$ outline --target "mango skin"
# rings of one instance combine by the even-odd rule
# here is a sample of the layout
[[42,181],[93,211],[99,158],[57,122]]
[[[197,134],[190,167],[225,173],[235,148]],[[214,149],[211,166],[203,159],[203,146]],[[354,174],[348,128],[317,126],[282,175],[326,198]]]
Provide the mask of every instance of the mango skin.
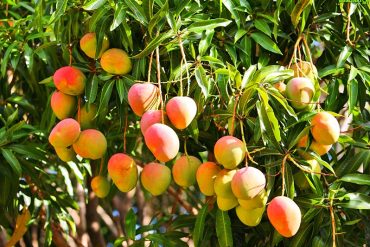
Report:
[[287,197],[283,196],[278,196],[272,199],[267,208],[267,215],[270,222],[277,231],[283,236],[288,238],[294,236],[297,232],[300,226],[301,220],[301,212],[298,206],[294,201]]
[[72,145],[78,138],[81,132],[79,123],[75,120],[72,118],[66,118],[68,119],[61,120],[52,130],[49,136],[49,141],[52,146],[57,147],[63,147],[65,148]]
[[134,112],[137,116],[142,116],[146,111],[156,109],[159,105],[160,101],[159,100],[159,88],[156,86],[152,84],[148,83],[137,83],[133,85],[129,88],[128,95],[128,101],[130,106]]
[[151,162],[153,163],[146,164],[140,174],[141,182],[144,188],[148,191],[154,196],[157,196],[162,194],[166,191],[169,186],[171,182],[171,171],[167,166],[157,163]]
[[75,159],[76,154],[73,149],[74,148],[60,147],[54,147],[55,151],[57,155],[62,161],[66,162],[73,161],[74,157]]
[[125,154],[121,153],[117,153],[110,158],[108,162],[108,172],[113,182],[121,192],[128,192],[135,188],[137,183],[138,177],[138,171],[137,166],[134,160],[129,156]]
[[302,110],[310,106],[312,101],[312,97],[314,96],[315,92],[314,84],[313,83],[310,79],[302,77],[295,77],[288,82],[286,88],[286,94],[289,100],[290,100],[290,104],[296,109],[298,110]]
[[[314,140],[312,140],[310,145],[309,148],[309,149],[313,151],[317,154],[321,156],[327,153],[328,153],[332,146],[333,145],[325,145],[321,144]],[[308,135],[304,135],[299,141],[298,140],[297,147],[306,148],[308,144]],[[305,152],[301,153],[300,153],[302,157],[306,159],[310,159],[311,157],[311,155]]]
[[221,197],[228,198],[233,198],[235,197],[232,191],[231,187],[231,183],[232,179],[236,172],[236,170],[232,170],[222,169],[217,175],[214,182],[214,190],[216,195]]
[[166,112],[169,119],[175,128],[180,129],[180,130],[184,129],[189,126],[195,117],[197,112],[197,106],[195,102],[192,98],[185,96],[177,96],[172,98],[167,102],[166,107]]
[[97,197],[102,198],[106,197],[109,193],[110,189],[110,184],[107,178],[106,178],[102,176],[95,176],[91,181],[91,187]]
[[61,120],[71,117],[72,117],[77,108],[77,102],[76,97],[62,93],[62,92],[55,91],[52,95],[51,97],[50,104],[53,111],[57,118]]
[[201,161],[197,158],[193,156],[183,156],[178,159],[175,162],[172,168],[172,173],[175,183],[183,187],[188,187],[195,184],[196,180],[196,174],[197,170],[201,164]]
[[267,192],[264,188],[258,195],[250,199],[238,199],[239,204],[246,210],[250,210],[263,207],[266,205],[268,199]]
[[145,142],[148,148],[153,154],[155,158],[162,162],[166,162],[176,157],[178,153],[180,144],[179,139],[176,133],[173,129],[166,125],[157,123],[150,126],[146,131],[144,135]]
[[103,157],[106,151],[107,147],[107,142],[105,136],[99,131],[95,129],[88,129],[82,131],[79,137],[73,145],[73,148],[76,153],[81,157],[95,160]]
[[205,162],[198,167],[196,174],[196,179],[200,190],[204,195],[208,196],[212,196],[215,194],[214,187],[214,181],[217,175],[221,170],[221,169],[216,163],[212,162]]
[[130,72],[132,68],[132,64],[130,59],[128,55],[125,51],[116,48],[112,48],[107,50],[102,54],[100,62],[102,69],[107,72],[111,74],[118,75],[124,75]]
[[[162,123],[162,110],[148,110],[143,114],[140,122],[140,126],[142,134],[144,135],[147,129],[152,125],[156,123]],[[165,113],[163,113],[163,118],[165,124],[167,121],[166,117],[167,118]]]
[[58,90],[66,94],[74,96],[80,95],[85,92],[84,91],[85,87],[86,79],[85,75],[78,69],[74,67],[70,66],[66,66],[61,68],[54,72],[53,79],[55,85]]
[[244,167],[238,170],[233,177],[231,183],[231,187],[234,195],[239,199],[250,199],[258,195],[264,188],[266,184],[266,179],[264,175],[261,171],[256,168],[248,166],[249,167]]
[[[95,116],[96,114],[98,109],[96,105],[94,104],[90,104],[89,111],[87,111],[87,105],[85,105],[81,108],[80,113],[80,122],[81,128],[82,130],[94,128],[96,124],[96,120]],[[78,119],[78,113],[77,113],[75,118]]]
[[242,223],[248,226],[254,227],[258,225],[261,222],[263,214],[265,210],[265,207],[256,208],[252,209],[245,209],[244,207],[240,206],[239,205],[236,209],[236,212],[237,216]]
[[331,145],[338,141],[340,134],[340,127],[338,122],[334,116],[327,112],[318,112],[313,118],[311,122],[311,133],[317,143],[324,145]]
[[215,143],[214,150],[215,157],[218,163],[222,164],[226,169],[233,169],[239,165],[244,159],[245,158],[246,148],[243,142],[237,138],[236,138],[232,136],[225,136],[223,137],[222,137]]
[[223,211],[227,211],[237,206],[238,204],[238,202],[236,198],[234,197],[230,197],[226,198],[218,196],[217,197],[217,204],[219,209]]
[[96,57],[97,41],[96,37],[96,33],[92,32],[88,33],[86,33],[80,40],[80,47],[83,52],[89,57],[94,59],[96,58],[100,58],[101,57],[103,52],[109,48],[109,41],[107,37],[105,35],[103,38],[102,46],[100,52],[98,56]]

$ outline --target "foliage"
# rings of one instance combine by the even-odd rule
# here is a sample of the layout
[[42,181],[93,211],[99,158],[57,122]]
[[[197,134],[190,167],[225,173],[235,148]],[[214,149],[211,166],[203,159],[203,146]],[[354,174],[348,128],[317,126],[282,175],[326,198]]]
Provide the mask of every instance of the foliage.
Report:
[[[99,172],[99,162],[84,160],[66,163],[58,159],[47,138],[56,121],[50,106],[50,96],[53,90],[52,76],[55,70],[70,63],[84,71],[88,78],[84,99],[88,104],[98,104],[97,125],[107,138],[109,148],[102,164],[105,175],[107,161],[111,155],[123,150],[144,164],[155,160],[144,144],[137,118],[127,104],[127,90],[136,81],[149,81],[161,85],[163,101],[180,94],[189,95],[197,102],[198,116],[185,131],[178,131],[183,153],[185,144],[188,153],[205,159],[212,154],[214,144],[218,138],[229,133],[246,141],[249,153],[248,162],[266,174],[269,199],[284,193],[297,202],[302,212],[303,220],[299,231],[295,237],[286,240],[277,234],[265,216],[259,226],[253,228],[244,226],[236,216],[233,209],[226,213],[218,210],[213,198],[204,198],[196,187],[181,189],[173,183],[167,194],[159,198],[160,202],[169,201],[173,208],[158,207],[147,225],[139,221],[143,210],[136,199],[131,201],[134,209],[120,216],[117,224],[124,227],[124,236],[114,236],[107,227],[102,230],[105,240],[119,245],[124,241],[133,246],[141,246],[148,240],[155,246],[188,246],[184,239],[193,239],[197,246],[304,246],[328,246],[335,240],[338,246],[358,246],[370,242],[368,212],[370,208],[369,93],[370,88],[369,45],[370,3],[340,3],[335,0],[298,1],[244,0],[203,1],[177,0],[90,0],[86,1],[48,0],[31,1],[5,0],[0,5],[0,55],[1,59],[0,92],[0,223],[9,235],[13,232],[17,216],[26,205],[33,216],[29,225],[38,226],[44,237],[39,243],[48,245],[53,241],[57,246],[57,227],[64,237],[81,235],[70,212],[82,206],[78,198],[78,186],[87,199],[90,191],[89,184],[92,175]],[[314,157],[324,169],[321,178],[304,173],[310,186],[308,190],[299,190],[294,176],[306,162],[298,154],[297,142],[304,134],[314,113],[320,109],[336,113],[342,124],[342,134],[337,145],[326,155]],[[294,76],[289,64],[300,59],[313,62],[318,70],[315,99],[320,100],[320,104],[314,104],[311,110],[298,112],[291,107],[288,100],[273,85]],[[108,74],[101,69],[99,62],[85,56],[78,46],[79,39],[88,31],[96,32],[99,47],[105,34],[109,37],[110,46],[125,49],[132,58],[133,70],[128,76],[116,76]],[[113,189],[107,199],[101,200],[100,205],[112,216],[115,212],[114,197],[127,197]],[[26,242],[30,242],[31,234],[29,230],[24,237]],[[147,200],[152,200],[148,194],[144,192]],[[122,142],[124,134],[127,145]]]

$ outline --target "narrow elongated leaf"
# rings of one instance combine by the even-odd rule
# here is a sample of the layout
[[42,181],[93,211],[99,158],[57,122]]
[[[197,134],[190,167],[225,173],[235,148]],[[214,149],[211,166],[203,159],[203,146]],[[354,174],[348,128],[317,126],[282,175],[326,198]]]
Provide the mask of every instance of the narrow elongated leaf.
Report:
[[227,211],[223,211],[219,209],[218,208],[216,215],[216,232],[217,236],[220,246],[225,247],[231,247],[233,246],[233,242],[230,219]]
[[83,5],[83,9],[87,10],[91,11],[89,10],[94,10],[99,8],[104,5],[107,0],[91,0],[87,2]]
[[98,90],[99,78],[98,76],[94,74],[91,80],[92,81],[88,81],[86,86],[85,91],[86,97],[88,101],[88,104],[90,104],[94,103],[97,95]]
[[125,10],[124,5],[119,2],[117,4],[117,8],[114,14],[113,22],[112,23],[110,27],[110,31],[112,31],[116,29],[125,19],[126,15],[126,11]]
[[113,80],[109,82],[107,82],[103,85],[101,96],[98,110],[96,115],[99,115],[100,112],[107,110],[107,105],[108,107],[109,100],[111,96],[114,84],[115,81]]
[[340,54],[338,58],[337,64],[337,68],[343,67],[345,63],[349,56],[351,56],[352,52],[352,48],[348,46],[345,46]]
[[216,19],[208,20],[201,21],[198,21],[190,25],[187,29],[190,32],[194,32],[196,33],[201,32],[205,30],[210,30],[214,29],[218,27],[224,27],[228,26],[231,22],[231,21],[226,19],[220,18]]
[[359,193],[349,193],[345,195],[344,198],[345,199],[350,200],[347,202],[335,203],[336,205],[347,208],[357,209],[361,209],[370,210],[370,197],[366,195]]
[[370,185],[370,175],[364,174],[347,174],[340,178],[341,181],[357,184],[362,185]]
[[298,24],[300,16],[303,11],[307,6],[309,3],[310,5],[311,0],[299,0],[296,5],[295,5],[293,10],[291,14],[291,20],[295,28]]
[[130,209],[126,215],[125,220],[125,229],[127,237],[133,240],[134,238],[135,240],[136,232],[136,227],[137,217],[133,209]]
[[175,34],[171,31],[167,31],[169,32],[163,33],[157,36],[152,40],[150,42],[145,48],[143,51],[132,57],[135,59],[144,57],[148,55],[153,51],[167,39],[174,35]]
[[49,25],[51,24],[60,18],[65,12],[67,7],[68,1],[69,0],[57,0],[56,6],[56,10],[52,15],[49,21]]
[[358,81],[356,80],[349,80],[347,86],[348,96],[348,101],[349,111],[352,113],[356,105],[358,96]]
[[259,44],[265,49],[274,53],[276,53],[282,55],[282,53],[276,43],[273,41],[266,35],[260,32],[255,32],[251,34],[252,39],[258,44]]
[[208,213],[208,204],[205,204],[201,210],[199,212],[197,216],[194,228],[193,235],[194,246],[199,246],[200,241],[203,237],[203,235],[205,224],[205,220]]
[[142,24],[145,25],[149,24],[148,23],[148,21],[144,11],[142,7],[134,0],[125,0],[126,5],[128,6],[131,11],[134,18]]
[[18,160],[12,152],[12,151],[8,149],[2,148],[1,151],[3,156],[8,163],[16,174],[18,176],[20,176],[22,172],[22,169],[20,164]]
[[195,77],[198,84],[201,89],[202,92],[206,99],[208,97],[209,93],[209,84],[207,76],[206,78],[206,73],[203,67],[200,64],[195,70]]
[[265,20],[261,19],[256,19],[254,22],[255,27],[259,30],[262,31],[262,32],[270,37],[271,37],[271,30],[269,26]]

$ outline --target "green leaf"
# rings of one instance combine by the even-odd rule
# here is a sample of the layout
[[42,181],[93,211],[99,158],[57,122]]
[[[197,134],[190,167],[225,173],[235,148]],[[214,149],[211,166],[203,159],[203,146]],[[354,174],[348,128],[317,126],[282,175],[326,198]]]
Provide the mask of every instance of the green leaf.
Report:
[[347,174],[340,178],[340,181],[342,181],[356,184],[363,185],[370,185],[370,175],[364,174]]
[[124,5],[120,2],[117,3],[117,8],[114,14],[114,16],[113,21],[110,27],[110,31],[112,31],[116,29],[125,19],[126,17],[126,13]]
[[291,20],[295,28],[298,24],[300,16],[303,11],[307,6],[309,3],[310,5],[311,0],[299,0],[296,5],[295,5],[293,10],[291,14]]
[[212,30],[218,27],[225,27],[229,25],[232,21],[226,19],[220,18],[218,18],[216,19],[200,21],[197,21],[190,25],[187,29],[189,32],[193,32],[197,33],[201,32],[205,30]]
[[129,89],[132,85],[133,84],[131,80],[126,77],[125,77],[118,79],[116,82],[116,89],[118,93],[120,100],[120,101],[122,104],[124,99],[127,103],[128,101],[128,93]]
[[172,31],[172,30],[169,31],[165,33],[162,33],[149,42],[149,43],[145,48],[145,49],[138,54],[132,57],[133,58],[135,59],[144,57],[148,55],[153,51],[167,39],[173,36],[174,34]]
[[206,99],[208,97],[209,93],[209,83],[208,79],[206,75],[205,68],[204,70],[203,66],[199,65],[195,70],[195,77],[199,87],[200,87],[202,92]]
[[223,211],[219,209],[217,209],[216,218],[216,232],[218,240],[220,246],[225,247],[232,247],[233,245],[233,240],[232,235],[231,224],[229,216],[227,211]]
[[95,73],[90,81],[89,79],[88,81],[85,90],[86,97],[88,102],[88,104],[90,104],[94,103],[97,95],[99,82],[99,78]]
[[[358,81],[356,80],[349,80],[347,85],[348,97],[348,104],[350,113],[353,113],[355,107],[357,102],[358,96]],[[352,72],[352,69],[351,70]]]
[[271,30],[269,26],[265,20],[261,19],[256,19],[255,21],[254,19],[254,24],[257,29],[261,31],[265,34],[269,36],[270,38],[271,36]]
[[155,28],[158,28],[158,25],[161,20],[165,17],[168,12],[168,8],[169,8],[168,4],[168,0],[167,0],[165,4],[162,7],[151,19],[148,26],[148,31],[150,36],[152,36],[154,27]]
[[112,81],[106,82],[103,87],[102,90],[99,106],[96,116],[100,115],[98,114],[104,111],[107,111],[110,97],[111,97],[112,92],[114,84],[115,81],[113,79]]
[[2,57],[1,66],[1,76],[4,77],[7,69],[9,59],[11,58],[11,53],[18,50],[16,47],[17,45],[18,47],[18,42],[14,42],[7,48],[3,58]]
[[51,24],[60,18],[65,12],[67,7],[68,1],[69,0],[57,0],[56,6],[56,10],[52,15],[49,21],[49,25]]
[[129,8],[131,11],[134,18],[139,22],[145,26],[148,24],[148,21],[144,11],[142,7],[136,2],[138,1],[132,0],[124,0],[126,4]]
[[273,41],[266,35],[260,32],[255,32],[251,34],[252,39],[258,44],[262,46],[265,49],[274,53],[276,53],[282,55],[282,53],[276,43]]
[[205,220],[208,213],[208,204],[205,204],[199,212],[197,216],[194,228],[193,235],[194,246],[200,246],[198,245],[203,236],[203,235],[205,224]]
[[335,205],[347,208],[357,209],[361,209],[370,210],[370,197],[366,195],[359,193],[347,193],[343,198],[350,201],[347,202],[335,203]]
[[349,46],[345,46],[340,54],[338,58],[337,64],[337,68],[343,67],[347,59],[351,56],[352,52],[352,48]]
[[89,11],[94,10],[99,8],[105,4],[106,0],[91,0],[87,2],[83,5],[83,9],[87,10]]
[[214,33],[214,31],[212,30],[207,30],[204,34],[203,32],[202,38],[199,43],[199,55],[203,56],[204,55],[211,44]]
[[136,235],[136,227],[137,217],[133,209],[130,209],[126,215],[125,218],[125,228],[126,234],[130,240],[131,239],[134,240]]
[[1,151],[3,156],[8,163],[19,178],[20,174],[21,176],[22,170],[21,166],[18,160],[15,156],[12,151],[8,149],[2,148]]

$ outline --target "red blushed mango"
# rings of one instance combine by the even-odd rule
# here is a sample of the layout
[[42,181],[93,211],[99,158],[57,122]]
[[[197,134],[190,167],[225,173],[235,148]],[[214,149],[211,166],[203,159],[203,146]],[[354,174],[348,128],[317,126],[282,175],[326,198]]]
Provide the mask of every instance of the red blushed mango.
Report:
[[[156,123],[161,123],[162,121],[162,110],[148,110],[143,114],[140,122],[140,126],[142,134],[144,135],[147,129],[152,125]],[[163,119],[165,123],[167,121],[165,113],[163,113]]]
[[185,127],[189,126],[192,121],[195,117],[197,112],[197,107],[195,102],[192,98],[185,96],[177,96],[172,98],[167,102],[166,107],[166,112],[168,117],[171,122],[176,128],[181,130],[187,128]]
[[238,204],[238,202],[236,198],[234,197],[230,197],[226,198],[218,196],[217,197],[217,204],[219,209],[223,211],[227,211],[237,206]]
[[228,169],[232,169],[236,167],[242,162],[245,156],[246,149],[244,143],[240,140],[239,139],[232,136],[224,136],[217,141],[214,147],[214,153],[217,161],[221,164],[226,168]]
[[154,85],[149,83],[145,83],[141,84],[137,83],[132,86],[131,87],[128,92],[128,101],[130,106],[136,115],[141,116],[147,111],[149,110],[156,109],[158,106],[160,101],[159,100],[159,91],[158,87]]
[[49,143],[55,147],[64,147],[64,148],[72,145],[78,138],[81,132],[79,123],[75,120],[71,118],[67,118],[59,122],[52,130],[49,136]]
[[106,197],[109,193],[110,189],[110,184],[107,178],[106,178],[102,176],[95,176],[91,181],[91,187],[97,197],[102,198]]
[[72,117],[74,113],[76,110],[77,102],[76,97],[62,93],[62,92],[55,91],[52,95],[51,98],[50,104],[52,109],[54,113],[58,119],[62,120],[66,118]]
[[[94,127],[96,122],[96,120],[95,116],[97,112],[97,107],[95,104],[91,104],[88,111],[87,110],[87,105],[85,105],[81,108],[80,113],[80,121],[81,129],[89,129]],[[77,113],[75,118],[78,119],[78,113]]]
[[94,160],[102,158],[106,151],[107,147],[107,142],[105,136],[99,131],[95,129],[88,129],[82,131],[79,137],[73,145],[73,148],[76,153],[80,156],[84,158],[88,158]]
[[[312,140],[309,149],[321,156],[327,153],[331,149],[332,145],[325,145],[321,144],[314,140]],[[306,148],[308,144],[307,145],[308,139],[308,135],[305,135],[298,141],[297,146],[298,147]],[[311,157],[308,153],[305,152],[301,154],[304,158],[308,158],[307,159]]]
[[216,163],[212,162],[206,162],[202,164],[201,164],[197,170],[196,175],[196,179],[201,192],[205,195],[207,196],[211,196],[215,194],[214,189],[214,181],[217,175],[221,170],[221,169]]
[[100,52],[98,56],[96,56],[97,43],[96,34],[97,33],[87,33],[81,38],[80,42],[80,46],[81,50],[89,57],[92,58],[99,58],[101,57],[103,52],[109,48],[109,41],[107,37],[105,35],[103,38],[102,46]]
[[53,78],[54,83],[57,89],[62,92],[66,94],[75,96],[80,95],[84,92],[85,87],[86,79],[85,75],[78,69],[74,67],[70,66],[66,66],[59,69],[54,73]]
[[338,141],[340,133],[340,127],[338,122],[334,116],[327,112],[318,112],[313,118],[311,122],[311,133],[317,143],[324,145],[329,145],[333,144]]
[[216,195],[225,198],[231,198],[235,197],[232,191],[231,184],[232,179],[236,172],[236,170],[232,170],[222,169],[217,175],[214,182],[214,190]]
[[201,161],[197,158],[193,156],[183,156],[178,159],[177,159],[172,168],[172,173],[175,183],[183,187],[188,187],[195,184],[196,180],[196,174],[197,170],[201,164]]
[[266,180],[264,175],[261,171],[256,168],[248,166],[250,167],[245,167],[238,170],[233,177],[231,183],[231,187],[234,195],[239,199],[251,199],[259,194],[264,188],[266,184]]
[[171,171],[167,166],[157,163],[150,163],[145,165],[140,175],[142,186],[154,196],[157,196],[162,194],[166,191],[169,186],[171,182]]
[[287,83],[286,90],[286,94],[289,100],[290,100],[290,104],[296,109],[298,110],[302,110],[311,104],[313,95],[314,95],[315,91],[314,85],[310,79],[302,77],[297,77],[292,79]]
[[67,162],[71,161],[75,158],[76,154],[72,148],[64,147],[54,147],[55,151],[57,155],[62,161]]
[[267,208],[267,212],[268,218],[270,222],[277,231],[283,236],[288,238],[294,236],[297,232],[300,226],[301,220],[301,212],[299,208],[295,202],[289,198],[284,196],[278,196],[273,199],[269,204]]
[[240,206],[239,205],[236,209],[236,213],[240,221],[244,224],[252,227],[257,226],[260,222],[262,218],[265,208],[264,206],[259,208],[249,209],[245,209],[244,207]]
[[125,154],[121,153],[117,153],[112,156],[109,160],[108,165],[108,172],[114,183],[120,191],[125,192],[131,191],[132,189],[136,187],[137,182],[138,178],[138,171],[137,166],[134,160],[129,156]]
[[166,162],[176,157],[179,150],[179,140],[177,135],[175,131],[171,128],[163,124],[157,123],[150,126],[146,131],[144,135],[145,142],[150,151],[152,152],[156,159],[162,162]]
[[125,51],[116,48],[112,48],[104,52],[101,57],[100,63],[103,70],[111,74],[120,75],[124,75],[130,72],[132,68],[132,64],[130,59],[128,55]]

